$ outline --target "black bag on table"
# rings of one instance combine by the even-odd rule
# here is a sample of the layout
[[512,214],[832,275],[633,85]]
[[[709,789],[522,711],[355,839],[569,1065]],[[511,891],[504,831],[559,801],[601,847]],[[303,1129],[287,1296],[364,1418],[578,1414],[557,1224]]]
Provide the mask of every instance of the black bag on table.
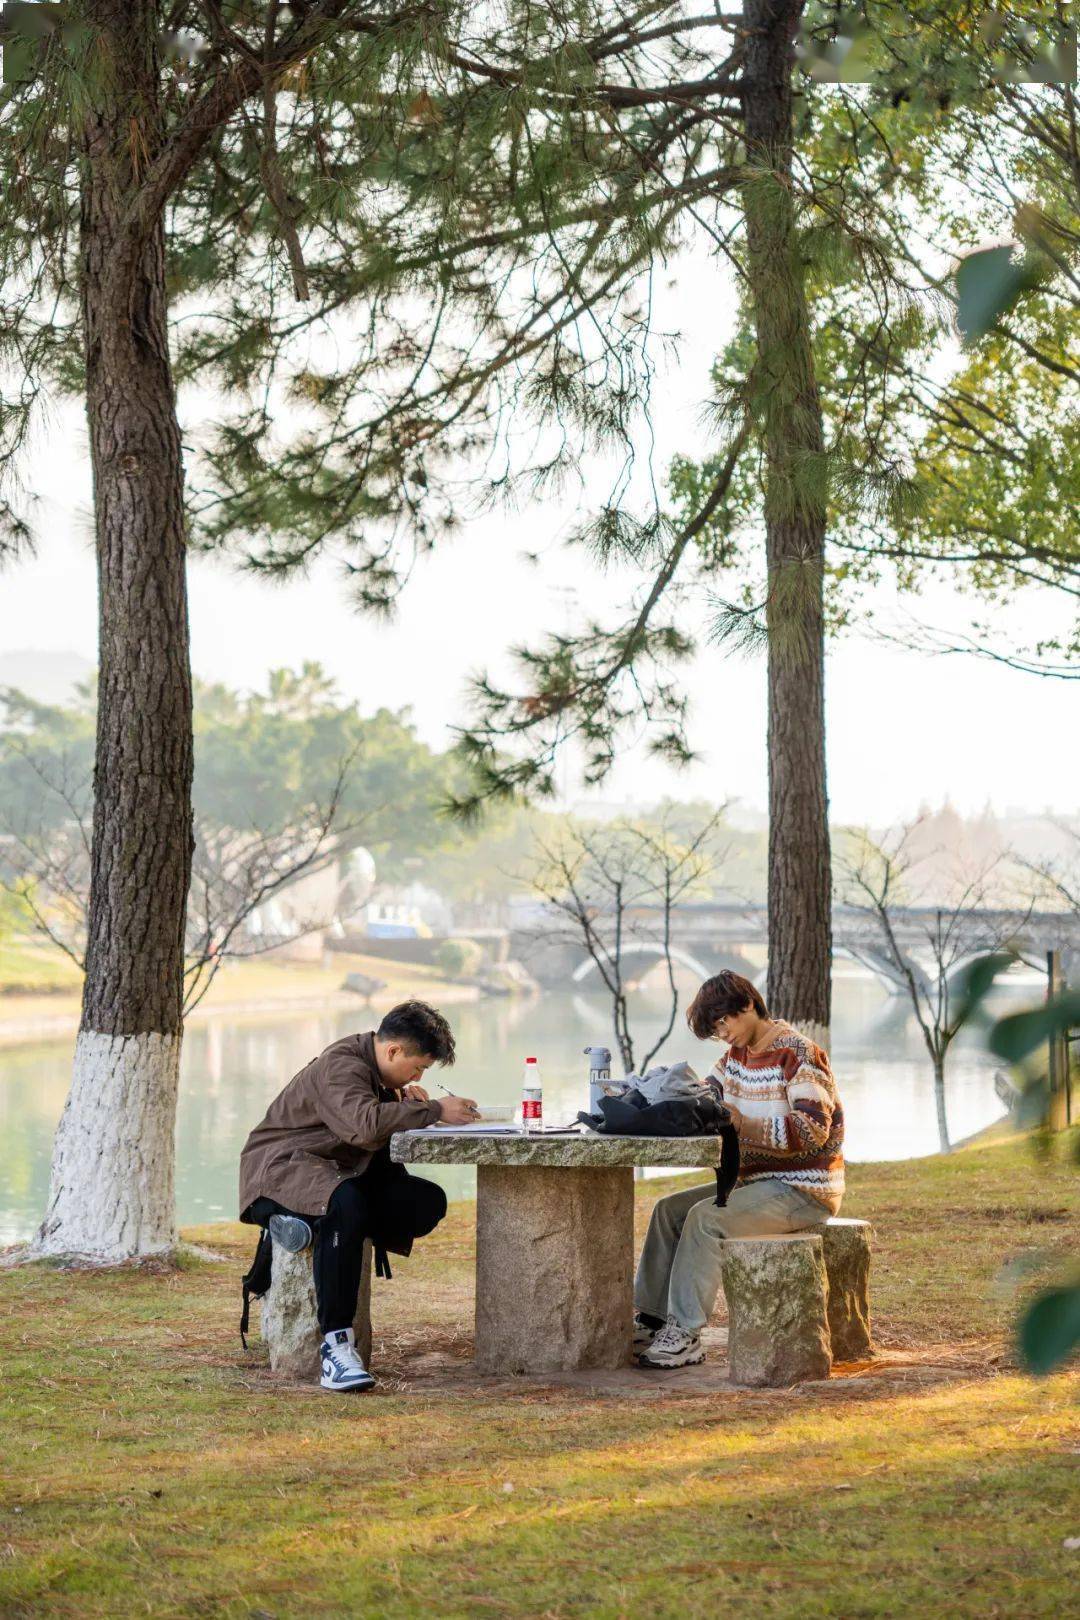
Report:
[[599,1103],[600,1115],[579,1114],[577,1118],[601,1134],[643,1136],[684,1137],[719,1135],[721,1139],[721,1163],[716,1169],[717,1205],[723,1208],[737,1180],[740,1160],[738,1136],[726,1107],[715,1097],[708,1095],[685,1099],[671,1099],[647,1105],[638,1093],[632,1091],[621,1097],[601,1097]]

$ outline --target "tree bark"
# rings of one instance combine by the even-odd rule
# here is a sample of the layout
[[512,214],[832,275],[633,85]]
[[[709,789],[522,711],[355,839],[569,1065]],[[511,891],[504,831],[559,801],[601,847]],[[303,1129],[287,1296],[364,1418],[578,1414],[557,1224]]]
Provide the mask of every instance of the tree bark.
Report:
[[750,175],[743,187],[749,279],[757,343],[751,398],[766,454],[765,509],[768,581],[769,937],[769,1009],[827,1043],[831,996],[831,869],[826,787],[823,600],[826,503],[824,438],[792,188],[792,49],[805,0],[746,0],[745,129]]
[[943,1060],[934,1058],[934,1079],[936,1114],[939,1134],[939,1147],[943,1154],[952,1151],[948,1128],[945,1089],[945,1068]]
[[168,347],[163,218],[149,229],[133,219],[132,198],[163,140],[157,38],[161,20],[154,0],[88,0],[82,9],[97,44],[83,134],[81,188],[81,298],[99,585],[99,682],[91,881],[85,985],[71,1091],[56,1137],[48,1209],[37,1240],[41,1250],[115,1260],[161,1251],[175,1243],[174,1187],[175,1109],[182,1027],[183,941],[192,848],[191,787],[193,753],[181,443]]

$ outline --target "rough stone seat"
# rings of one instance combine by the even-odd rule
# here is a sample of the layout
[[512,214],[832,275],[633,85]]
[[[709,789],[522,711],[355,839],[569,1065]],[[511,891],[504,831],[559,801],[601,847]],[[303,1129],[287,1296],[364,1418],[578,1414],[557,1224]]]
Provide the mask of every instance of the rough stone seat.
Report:
[[[261,1305],[261,1331],[268,1348],[272,1373],[291,1380],[316,1381],[320,1375],[319,1345],[321,1341],[313,1280],[311,1247],[297,1254],[286,1251],[275,1242],[273,1246],[271,1286]],[[372,1254],[370,1242],[365,1242],[361,1284],[353,1326],[357,1348],[366,1366],[370,1367],[371,1335],[370,1307]]]
[[843,1362],[867,1359],[873,1355],[870,1321],[869,1279],[873,1234],[871,1222],[840,1217],[830,1217],[821,1230],[828,1283],[828,1316],[833,1361]]
[[816,1230],[789,1234],[727,1240],[723,1252],[723,1286],[728,1308],[730,1377],[736,1384],[778,1386],[828,1377],[833,1362],[863,1359],[872,1354],[869,1315],[869,1275],[871,1228],[868,1222],[833,1218]]

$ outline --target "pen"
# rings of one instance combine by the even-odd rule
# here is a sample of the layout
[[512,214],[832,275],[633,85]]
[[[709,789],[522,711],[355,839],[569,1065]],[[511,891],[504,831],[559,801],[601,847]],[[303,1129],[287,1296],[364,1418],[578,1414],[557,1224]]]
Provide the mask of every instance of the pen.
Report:
[[[440,1081],[432,1077],[437,1086],[448,1095],[456,1095]],[[474,1109],[474,1118],[481,1118],[479,1110]]]

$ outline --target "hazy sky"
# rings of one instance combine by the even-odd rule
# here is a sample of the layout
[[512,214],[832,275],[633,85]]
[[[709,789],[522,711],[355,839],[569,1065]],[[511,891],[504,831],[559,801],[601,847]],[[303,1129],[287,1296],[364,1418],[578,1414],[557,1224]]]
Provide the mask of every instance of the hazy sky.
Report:
[[[318,659],[363,709],[410,706],[423,739],[440,747],[464,713],[463,690],[468,673],[483,665],[505,672],[504,648],[554,629],[569,629],[587,613],[615,618],[639,581],[630,573],[604,575],[561,544],[575,509],[533,508],[516,516],[478,519],[451,547],[418,563],[395,622],[383,625],[355,615],[332,565],[319,566],[306,578],[278,587],[237,575],[216,561],[195,560],[190,571],[194,671],[202,678],[258,686],[269,667]],[[885,648],[853,635],[834,645],[829,655],[827,701],[831,809],[834,820],[883,824],[950,797],[962,811],[981,808],[1074,811],[1080,799],[1077,685],[1025,675],[973,658],[938,658]],[[89,468],[81,413],[66,406],[39,433],[26,481],[39,495],[40,555],[6,572],[0,588],[0,648],[69,651],[95,657],[96,605],[89,508]],[[747,807],[764,808],[766,797],[764,664],[705,649],[687,673],[693,704],[689,731],[703,762],[678,775],[631,750],[600,795],[605,799],[652,799],[662,794],[740,799]],[[731,301],[710,265],[689,260],[657,287],[658,317],[678,320],[686,336],[678,358],[658,380],[654,404],[657,473],[661,476],[673,449],[703,442],[701,404],[708,394],[708,366],[731,321]],[[937,584],[901,609],[893,590],[881,588],[868,597],[865,611],[880,626],[914,610],[933,626],[971,627],[972,601]],[[1063,615],[1050,593],[1019,595],[999,622],[1023,643]],[[569,765],[560,784],[571,801],[582,796]],[[602,501],[608,483],[599,477],[587,498]],[[526,550],[542,553],[539,566],[524,560]]]

